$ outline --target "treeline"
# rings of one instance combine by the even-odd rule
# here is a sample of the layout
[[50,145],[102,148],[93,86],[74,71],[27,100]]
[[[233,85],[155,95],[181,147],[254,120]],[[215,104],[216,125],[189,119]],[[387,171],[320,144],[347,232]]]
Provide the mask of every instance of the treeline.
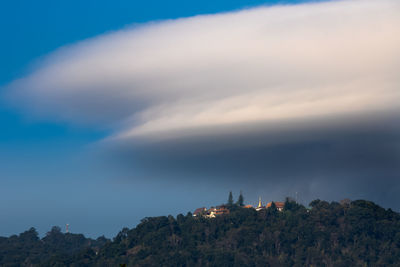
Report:
[[60,227],[55,226],[40,240],[38,233],[34,227],[18,235],[14,235],[7,238],[0,236],[0,266],[4,267],[9,266],[84,266],[90,263],[85,258],[85,254],[94,254],[110,240],[105,238],[104,236],[100,237],[95,240],[85,237],[82,234],[62,233]]
[[122,264],[129,266],[398,266],[400,262],[400,214],[383,208],[371,202],[363,200],[341,203],[316,200],[310,203],[310,209],[287,199],[283,211],[279,212],[273,205],[269,208],[258,212],[251,208],[244,208],[239,205],[230,205],[230,213],[211,219],[200,217],[193,217],[190,212],[186,215],[153,217],[144,219],[133,229],[124,228],[112,241],[102,238],[97,240],[79,239],[77,235],[57,233],[60,239],[56,242],[45,239],[54,234],[48,234],[43,240],[38,239],[36,231],[32,229],[18,236],[0,239],[0,266],[118,266]]

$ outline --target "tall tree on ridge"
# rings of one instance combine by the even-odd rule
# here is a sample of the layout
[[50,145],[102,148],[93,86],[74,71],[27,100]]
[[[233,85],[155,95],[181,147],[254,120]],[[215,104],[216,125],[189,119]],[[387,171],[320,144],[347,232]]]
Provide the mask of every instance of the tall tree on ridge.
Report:
[[233,198],[232,191],[230,191],[228,199],[228,205],[231,205],[229,206],[233,205]]
[[238,200],[236,204],[239,206],[244,206],[244,198],[242,194],[242,191],[240,191],[240,196],[239,194]]

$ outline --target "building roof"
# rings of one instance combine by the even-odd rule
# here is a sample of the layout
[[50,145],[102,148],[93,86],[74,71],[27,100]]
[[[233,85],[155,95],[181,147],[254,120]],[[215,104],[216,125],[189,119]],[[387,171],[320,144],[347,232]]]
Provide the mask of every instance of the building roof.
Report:
[[[276,208],[280,209],[284,208],[284,202],[274,202],[274,203],[276,207]],[[273,202],[269,202],[266,207],[268,208],[271,207],[272,203]]]
[[198,208],[194,211],[193,215],[194,213],[195,215],[203,212],[206,211],[206,208],[204,207],[200,208]]

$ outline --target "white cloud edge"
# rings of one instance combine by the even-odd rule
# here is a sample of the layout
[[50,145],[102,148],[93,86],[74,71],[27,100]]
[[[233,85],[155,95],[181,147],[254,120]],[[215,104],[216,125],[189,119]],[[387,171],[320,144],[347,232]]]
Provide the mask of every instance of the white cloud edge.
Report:
[[254,122],[262,124],[288,119],[304,120],[314,116],[330,116],[397,108],[400,98],[400,79],[397,74],[400,64],[400,4],[394,0],[353,0],[349,1],[304,4],[291,6],[263,7],[235,12],[166,21],[104,35],[60,50],[49,57],[44,64],[29,75],[9,85],[12,102],[22,103],[22,108],[38,114],[77,123],[94,123],[102,127],[115,129],[114,139],[160,137],[171,131],[178,134],[180,130]]

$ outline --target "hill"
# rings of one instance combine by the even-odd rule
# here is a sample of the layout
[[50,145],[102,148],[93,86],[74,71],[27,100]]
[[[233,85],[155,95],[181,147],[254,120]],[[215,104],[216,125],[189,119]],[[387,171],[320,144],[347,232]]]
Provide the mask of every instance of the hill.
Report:
[[[387,210],[369,201],[359,200],[342,204],[317,200],[310,203],[310,209],[291,201],[287,200],[282,211],[278,211],[274,205],[266,209],[258,211],[234,205],[229,206],[230,212],[215,218],[193,217],[190,212],[186,215],[153,217],[144,219],[133,229],[124,228],[112,241],[102,238],[95,240],[87,239],[80,235],[56,233],[49,232],[43,239],[39,239],[34,228],[20,235],[0,239],[0,266],[117,266],[122,263],[131,266],[379,266],[397,266],[400,262],[400,214],[389,209]],[[52,241],[54,233],[59,237]]]

